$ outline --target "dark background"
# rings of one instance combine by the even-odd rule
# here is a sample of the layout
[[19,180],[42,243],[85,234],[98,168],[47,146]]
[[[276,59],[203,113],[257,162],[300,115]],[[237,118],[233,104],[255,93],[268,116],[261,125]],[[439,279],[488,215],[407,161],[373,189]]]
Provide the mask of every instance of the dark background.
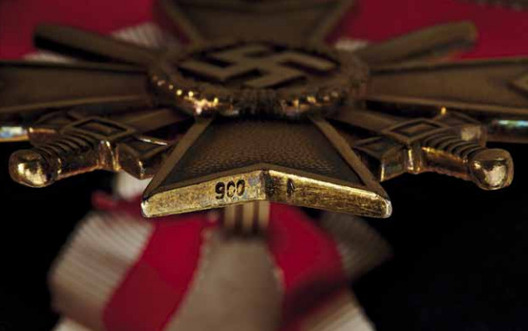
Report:
[[441,175],[427,174],[416,176],[408,175],[383,184],[392,199],[394,210],[393,217],[387,220],[370,220],[371,224],[389,241],[394,250],[394,259],[370,273],[353,286],[368,315],[380,330],[528,330],[528,290],[527,283],[528,221],[528,146],[490,144],[510,151],[515,162],[515,178],[512,186],[501,191],[488,192],[480,190],[470,183]]
[[[390,243],[394,250],[394,258],[360,280],[353,287],[366,312],[379,330],[528,330],[528,297],[526,257],[528,250],[528,160],[525,156],[528,146],[518,145],[493,145],[510,150],[516,163],[516,177],[512,186],[502,191],[490,192],[481,191],[473,184],[445,176],[430,174],[417,176],[407,175],[384,184],[393,202],[394,214],[389,220],[368,220]],[[50,311],[46,280],[47,270],[76,223],[90,209],[90,193],[96,189],[110,190],[111,175],[102,171],[62,181],[46,189],[30,189],[14,183],[8,176],[7,163],[10,153],[27,145],[21,143],[0,145],[0,194],[2,210],[0,233],[0,330],[49,330],[58,318]]]
[[0,205],[2,209],[0,213],[0,331],[23,330],[49,330],[54,326],[57,316],[51,312],[49,295],[46,283],[47,272],[51,264],[78,221],[89,211],[92,192],[97,189],[109,190],[111,182],[111,174],[103,172],[97,172],[61,181],[47,188],[40,189],[28,188],[13,182],[9,176],[7,167],[9,155],[18,149],[30,147],[27,143],[0,144]]

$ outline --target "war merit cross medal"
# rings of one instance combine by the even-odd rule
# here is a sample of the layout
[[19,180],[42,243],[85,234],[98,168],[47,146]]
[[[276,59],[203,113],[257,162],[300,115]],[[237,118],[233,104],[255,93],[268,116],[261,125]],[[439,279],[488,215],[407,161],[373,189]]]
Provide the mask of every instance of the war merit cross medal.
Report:
[[334,49],[321,42],[350,4],[350,0],[299,1],[185,0],[161,0],[158,5],[190,39],[190,46],[153,50],[72,28],[49,25],[40,26],[35,33],[37,46],[88,61],[65,64],[25,62],[0,62],[0,118],[3,141],[29,140],[35,148],[16,152],[9,161],[12,179],[27,186],[42,187],[61,179],[95,170],[125,171],[138,178],[153,178],[143,197],[143,214],[152,217],[231,206],[257,206],[261,200],[372,217],[390,217],[392,206],[380,183],[405,173],[437,172],[465,179],[488,191],[507,187],[513,179],[513,163],[507,150],[485,148],[486,141],[527,142],[528,133],[524,124],[528,118],[528,58],[446,62],[433,61],[471,46],[477,34],[471,22],[461,22],[432,27],[352,52]]

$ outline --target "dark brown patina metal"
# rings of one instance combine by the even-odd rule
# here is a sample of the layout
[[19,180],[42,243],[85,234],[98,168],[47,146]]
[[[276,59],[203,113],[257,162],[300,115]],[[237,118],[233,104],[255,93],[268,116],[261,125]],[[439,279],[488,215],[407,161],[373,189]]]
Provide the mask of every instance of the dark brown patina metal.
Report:
[[322,42],[339,20],[353,4],[355,0],[197,0],[160,0],[159,6],[192,42],[212,41],[224,38],[261,39],[270,39],[278,41],[295,42]]
[[[3,61],[0,65],[0,119],[6,140],[29,139],[35,148],[13,154],[9,168],[14,179],[29,186],[46,186],[59,179],[98,169],[128,172],[139,178],[154,177],[144,196],[143,211],[148,216],[160,216],[265,200],[375,217],[390,216],[391,203],[379,183],[405,173],[438,172],[471,181],[486,191],[508,187],[513,177],[513,162],[505,150],[485,148],[486,141],[526,142],[528,114],[528,62],[527,58],[448,62],[431,61],[467,49],[477,38],[473,24],[460,22],[433,27],[352,52],[336,51],[319,43],[350,1],[192,1],[160,0],[160,5],[194,44],[170,49],[152,50],[72,28],[48,25],[39,27],[35,37],[39,46],[93,62],[62,65]],[[120,64],[101,64],[93,61],[112,61]]]

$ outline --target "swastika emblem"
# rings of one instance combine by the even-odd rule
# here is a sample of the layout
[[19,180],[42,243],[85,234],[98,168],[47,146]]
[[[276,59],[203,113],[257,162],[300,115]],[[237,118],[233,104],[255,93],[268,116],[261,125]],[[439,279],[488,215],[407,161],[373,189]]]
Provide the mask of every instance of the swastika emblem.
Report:
[[368,69],[362,61],[351,54],[337,51],[318,44],[302,45],[291,43],[263,41],[248,41],[232,40],[209,44],[199,44],[184,51],[169,52],[151,73],[152,85],[159,95],[167,102],[190,114],[202,116],[213,113],[219,113],[226,116],[239,116],[243,114],[269,114],[280,117],[297,117],[313,113],[331,112],[346,100],[355,99],[364,93],[368,75]]
[[213,52],[200,59],[189,59],[179,64],[180,69],[211,82],[226,84],[237,81],[242,87],[259,89],[283,87],[297,81],[309,78],[309,76],[327,74],[336,68],[336,64],[328,59],[294,50],[275,50],[271,46],[260,44],[245,44],[230,49]]

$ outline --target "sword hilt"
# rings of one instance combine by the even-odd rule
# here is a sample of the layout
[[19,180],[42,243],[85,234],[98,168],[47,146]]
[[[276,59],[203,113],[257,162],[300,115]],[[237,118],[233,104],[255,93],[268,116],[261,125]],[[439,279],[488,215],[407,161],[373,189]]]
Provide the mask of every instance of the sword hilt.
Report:
[[100,169],[103,165],[100,148],[100,143],[96,138],[80,134],[70,133],[72,134],[63,135],[48,143],[43,144],[31,149],[23,150],[18,151],[11,155],[9,162],[9,169],[11,177],[16,181],[27,186],[34,187],[44,187],[52,184],[58,180],[78,174]]
[[421,148],[423,152],[425,164],[428,169],[474,182],[479,187],[486,190],[496,190],[509,186],[513,179],[513,162],[510,154],[506,151],[502,149],[490,149],[471,141],[462,140],[458,134],[443,132],[426,138],[422,143]]

